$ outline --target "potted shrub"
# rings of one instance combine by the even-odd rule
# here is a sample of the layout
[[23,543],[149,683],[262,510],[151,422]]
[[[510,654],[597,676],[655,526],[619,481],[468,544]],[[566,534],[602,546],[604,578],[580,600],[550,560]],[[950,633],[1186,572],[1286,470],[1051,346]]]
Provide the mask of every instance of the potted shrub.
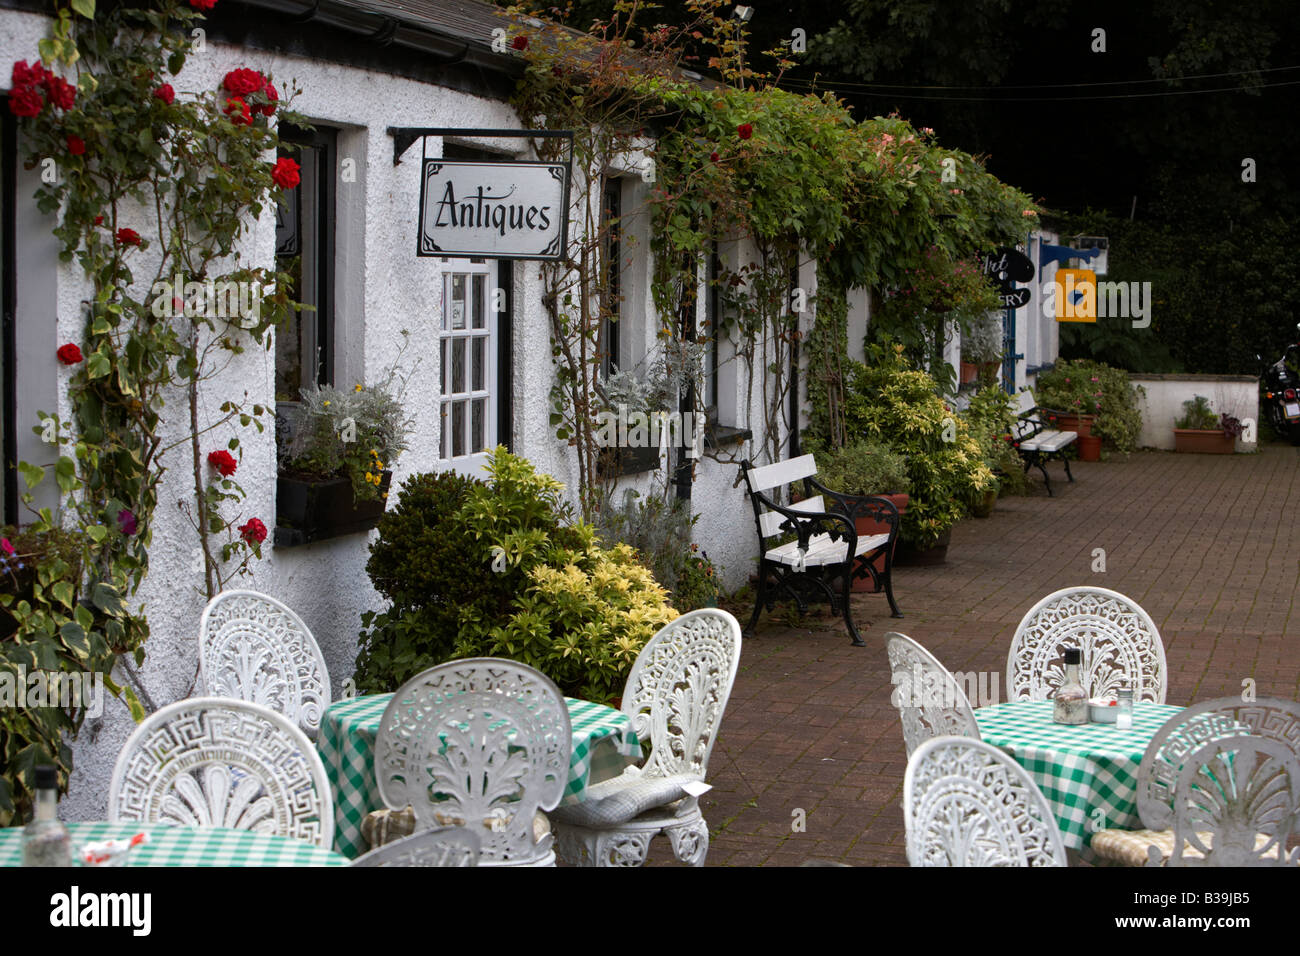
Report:
[[979,389],[971,399],[963,414],[972,435],[979,445],[984,462],[995,475],[993,487],[976,493],[970,504],[975,517],[989,517],[998,497],[1004,493],[1024,493],[1026,486],[1024,469],[1013,443],[1015,416],[1013,400],[1003,389],[995,384],[989,384]]
[[[858,441],[832,452],[815,452],[818,464],[818,480],[825,486],[852,498],[879,496],[889,498],[902,517],[907,511],[911,484],[904,456],[877,442]],[[854,515],[856,531],[861,536],[888,532],[888,525],[874,518]],[[853,590],[860,592],[871,592],[877,590],[869,578],[854,579]],[[877,572],[884,573],[884,555],[876,558]]]
[[989,315],[973,323],[968,333],[962,336],[961,349],[962,372],[961,379],[962,384],[976,383],[981,372],[986,372],[996,368],[1002,357],[1001,349],[1003,332],[1001,323],[995,315]]
[[1054,426],[1062,430],[1073,431],[1082,439],[1090,435],[1097,413],[1101,411],[1104,392],[1101,386],[1100,377],[1075,368],[1069,362],[1061,362],[1055,368],[1038,376],[1034,389],[1034,394],[1040,408],[1046,411]]
[[1205,397],[1198,395],[1182,404],[1184,413],[1175,423],[1175,448],[1176,452],[1219,454],[1234,454],[1236,440],[1242,432],[1242,426],[1237,418],[1226,413],[1216,416]]
[[1137,400],[1143,389],[1131,385],[1127,371],[1087,360],[1062,361],[1051,371],[1039,375],[1034,395],[1043,408],[1059,410],[1052,416],[1056,427],[1078,432],[1079,457],[1083,460],[1099,460],[1101,447],[1094,439],[1100,438],[1107,448],[1124,453],[1135,451],[1142,426],[1142,419]]
[[410,424],[400,402],[387,383],[365,387],[358,384],[349,392],[328,385],[303,389],[297,415],[289,425],[292,434],[282,443],[277,490],[276,545],[295,545],[371,529],[384,512],[391,476],[391,466],[405,446]]
[[872,365],[846,363],[845,421],[847,433],[884,445],[905,458],[910,488],[907,512],[903,517],[896,563],[940,563],[945,559],[950,528],[968,512],[968,501],[991,486],[994,478],[967,423],[940,396],[935,378],[909,366],[901,345],[871,346]]

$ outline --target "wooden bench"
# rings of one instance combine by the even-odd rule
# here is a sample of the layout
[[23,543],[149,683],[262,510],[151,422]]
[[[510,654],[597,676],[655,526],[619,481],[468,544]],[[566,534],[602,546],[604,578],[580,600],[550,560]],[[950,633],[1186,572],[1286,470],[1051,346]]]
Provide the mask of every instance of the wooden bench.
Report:
[[[773,610],[775,590],[782,590],[795,600],[802,615],[807,609],[806,592],[819,592],[829,600],[833,613],[842,615],[854,646],[865,646],[851,618],[850,590],[854,580],[870,577],[877,591],[884,590],[894,617],[902,617],[892,593],[892,557],[900,522],[898,511],[887,498],[843,495],[817,483],[814,455],[804,456],[758,467],[745,460],[741,470],[753,508],[760,544],[757,593],[753,613],[746,632],[751,634],[764,607]],[[803,480],[804,500],[788,505],[778,504],[779,488]],[[870,518],[888,526],[888,533],[858,536],[854,518]],[[796,540],[771,545],[769,539],[794,533]]]
[[1050,460],[1061,460],[1064,464],[1068,480],[1072,483],[1073,479],[1065,453],[1077,438],[1077,432],[1056,430],[1050,427],[1045,417],[1049,414],[1064,415],[1068,413],[1041,407],[1037,403],[1031,390],[1027,389],[1018,393],[1017,421],[1014,434],[1014,442],[1023,462],[1026,474],[1031,467],[1037,467],[1043,475],[1049,496],[1053,495],[1045,463]]

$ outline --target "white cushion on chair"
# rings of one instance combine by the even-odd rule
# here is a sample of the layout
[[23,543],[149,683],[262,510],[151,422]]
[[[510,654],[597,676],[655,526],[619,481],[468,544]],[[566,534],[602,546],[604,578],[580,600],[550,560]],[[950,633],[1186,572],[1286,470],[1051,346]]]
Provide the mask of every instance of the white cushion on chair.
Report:
[[551,812],[557,821],[563,824],[605,828],[631,821],[645,812],[674,803],[689,795],[683,786],[700,780],[696,775],[680,774],[667,777],[635,777],[621,776],[592,785],[587,791],[589,798],[581,803],[562,806]]

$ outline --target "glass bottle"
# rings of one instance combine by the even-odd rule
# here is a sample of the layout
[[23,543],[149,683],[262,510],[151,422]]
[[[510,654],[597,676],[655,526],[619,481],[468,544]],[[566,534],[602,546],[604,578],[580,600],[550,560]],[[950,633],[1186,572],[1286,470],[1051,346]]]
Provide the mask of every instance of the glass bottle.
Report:
[[1131,729],[1133,724],[1133,715],[1134,693],[1131,686],[1126,685],[1119,688],[1117,692],[1117,704],[1116,725],[1117,729]]
[[1057,689],[1054,696],[1054,722],[1075,725],[1089,723],[1089,704],[1087,692],[1080,683],[1079,672],[1081,653],[1078,648],[1068,648],[1064,650],[1065,673],[1064,681]]
[[71,866],[71,841],[66,827],[57,819],[58,789],[56,768],[48,765],[35,767],[36,798],[34,819],[23,830],[23,865],[36,867]]

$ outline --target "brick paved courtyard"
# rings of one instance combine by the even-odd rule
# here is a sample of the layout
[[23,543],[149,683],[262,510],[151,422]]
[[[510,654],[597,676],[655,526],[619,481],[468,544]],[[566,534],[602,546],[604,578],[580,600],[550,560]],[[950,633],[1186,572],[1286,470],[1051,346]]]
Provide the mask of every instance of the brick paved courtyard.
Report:
[[[1150,613],[1163,636],[1169,667],[1169,703],[1180,704],[1241,692],[1244,678],[1255,680],[1257,694],[1300,699],[1300,608],[1294,604],[1300,576],[1300,450],[1276,443],[1254,456],[1213,456],[1144,452],[1125,460],[1072,465],[1077,482],[1065,484],[1060,464],[1050,466],[1056,498],[1046,497],[1040,479],[1030,497],[1001,499],[989,520],[966,520],[955,528],[945,566],[897,569],[894,591],[906,618],[891,620],[883,595],[855,598],[855,617],[868,647],[852,648],[840,622],[822,613],[791,628],[778,613],[764,616],[753,638],[746,641],[735,687],[709,767],[713,789],[701,802],[713,835],[708,865],[796,865],[813,858],[857,865],[906,866],[901,806],[905,754],[882,638],[893,629],[917,639],[951,670],[996,673],[1001,692],[1010,640],[1021,617],[1041,597],[1064,586],[1096,584],[1130,595]],[[671,859],[665,840],[652,846],[652,863]],[[791,832],[796,809],[806,812],[806,832]],[[1095,548],[1105,551],[1106,572],[1092,572]]]

